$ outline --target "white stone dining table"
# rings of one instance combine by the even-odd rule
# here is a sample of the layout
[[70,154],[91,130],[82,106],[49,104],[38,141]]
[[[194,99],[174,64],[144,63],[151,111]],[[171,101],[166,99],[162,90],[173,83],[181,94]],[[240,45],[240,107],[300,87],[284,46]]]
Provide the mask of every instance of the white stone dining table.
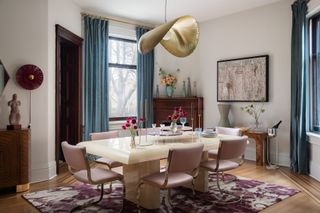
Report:
[[[136,137],[136,142],[141,144],[134,148],[130,148],[131,138],[129,137],[114,138],[110,139],[86,141],[78,143],[77,146],[85,146],[88,153],[108,158],[123,163],[123,170],[124,182],[126,186],[126,193],[125,198],[137,204],[137,189],[140,178],[150,174],[155,173],[160,171],[160,160],[167,158],[169,149],[173,148],[193,146],[193,144],[200,143],[204,144],[204,149],[202,157],[203,161],[208,159],[208,150],[213,149],[217,149],[219,144],[219,139],[235,138],[240,136],[235,136],[219,135],[214,138],[196,137],[193,132],[184,132],[183,135],[169,136],[153,136],[149,135]],[[160,189],[151,185],[145,184],[141,189],[140,202],[141,206],[148,209],[160,208]],[[195,189],[204,192],[208,190],[208,171],[200,169],[199,174],[195,182]]]

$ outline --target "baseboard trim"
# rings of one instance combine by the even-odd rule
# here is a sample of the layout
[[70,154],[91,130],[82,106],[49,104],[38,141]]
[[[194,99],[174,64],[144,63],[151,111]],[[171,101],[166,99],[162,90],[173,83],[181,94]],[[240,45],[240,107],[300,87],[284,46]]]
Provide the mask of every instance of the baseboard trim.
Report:
[[[278,165],[288,167],[290,167],[290,158],[288,153],[279,153],[278,158]],[[247,147],[245,154],[245,159],[253,161],[256,161],[256,152],[255,148],[249,147]],[[275,159],[275,153],[273,152],[271,152],[271,159]],[[275,162],[273,161],[272,161],[273,163]]]
[[310,163],[310,176],[319,181],[320,181],[320,168],[319,164],[312,161]]
[[37,165],[40,167],[31,169],[31,183],[35,183],[39,182],[46,181],[55,177],[56,175],[56,162],[54,161],[52,161],[47,164]]

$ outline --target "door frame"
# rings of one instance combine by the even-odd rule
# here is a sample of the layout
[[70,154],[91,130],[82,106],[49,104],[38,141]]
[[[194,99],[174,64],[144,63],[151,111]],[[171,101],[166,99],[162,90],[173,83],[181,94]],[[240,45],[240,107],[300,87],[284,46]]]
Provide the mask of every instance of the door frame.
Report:
[[78,104],[75,109],[77,114],[76,119],[74,122],[77,127],[73,130],[77,132],[78,142],[82,141],[82,54],[83,56],[82,47],[83,39],[70,31],[59,25],[56,25],[56,64],[55,97],[55,146],[56,168],[57,175],[59,172],[60,147],[61,142],[60,139],[60,122],[61,112],[60,108],[61,104],[61,60],[61,45],[62,41],[67,41],[71,43],[77,47],[77,60],[78,64],[76,70],[76,79],[74,79],[76,82],[76,95],[75,99]]

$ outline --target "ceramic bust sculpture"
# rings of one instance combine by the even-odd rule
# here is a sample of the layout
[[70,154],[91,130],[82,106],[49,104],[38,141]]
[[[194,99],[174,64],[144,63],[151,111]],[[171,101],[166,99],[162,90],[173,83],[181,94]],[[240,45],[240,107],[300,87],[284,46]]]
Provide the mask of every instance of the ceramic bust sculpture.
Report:
[[7,103],[9,104],[7,105],[11,107],[11,109],[9,117],[9,121],[10,125],[19,125],[20,120],[20,116],[19,107],[21,104],[22,103],[18,100],[17,99],[17,94],[13,94],[12,100],[11,100]]

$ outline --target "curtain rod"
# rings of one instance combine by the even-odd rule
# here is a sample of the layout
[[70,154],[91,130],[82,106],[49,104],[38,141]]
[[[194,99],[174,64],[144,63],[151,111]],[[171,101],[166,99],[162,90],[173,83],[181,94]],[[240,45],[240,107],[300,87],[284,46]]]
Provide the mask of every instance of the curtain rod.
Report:
[[88,16],[94,18],[105,20],[109,20],[121,23],[133,25],[138,27],[149,28],[147,29],[151,29],[154,27],[144,25],[138,24],[135,22],[126,21],[114,18],[102,16],[94,15],[89,13],[81,12],[81,15],[84,16]]

